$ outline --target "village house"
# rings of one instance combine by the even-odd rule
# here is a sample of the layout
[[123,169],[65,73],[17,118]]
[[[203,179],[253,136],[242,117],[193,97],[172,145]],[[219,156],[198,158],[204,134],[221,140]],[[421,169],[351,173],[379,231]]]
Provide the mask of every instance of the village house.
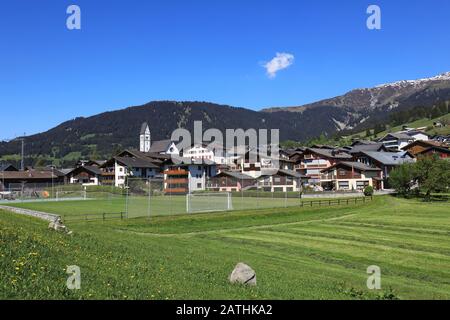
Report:
[[392,150],[396,150],[396,151],[400,150],[409,144],[415,141],[415,139],[408,135],[404,133],[389,133],[384,137],[379,140],[379,142],[382,142],[386,148]]
[[207,187],[208,180],[217,175],[216,163],[205,160],[200,160],[192,161],[192,159],[185,158],[183,163],[171,165],[164,171],[164,192],[167,194],[183,194],[201,191],[204,191]]
[[427,141],[430,139],[427,134],[419,130],[413,129],[414,130],[395,132],[397,133],[389,133],[384,137],[379,140],[379,142],[383,143],[387,149],[395,151],[399,151],[408,145],[416,141]]
[[436,156],[441,159],[450,159],[450,150],[449,148],[434,146],[432,146],[428,148],[417,153],[416,155],[418,158],[423,157],[431,157]]
[[405,151],[397,152],[380,152],[366,151],[362,151],[359,153],[354,155],[356,161],[364,164],[368,166],[373,168],[377,168],[381,169],[383,180],[380,189],[384,189],[389,188],[389,183],[388,179],[391,171],[396,167],[404,163],[408,163],[415,162],[415,158],[409,153]]
[[228,192],[237,192],[244,191],[249,189],[256,188],[256,180],[255,178],[240,172],[230,172],[224,171],[219,173],[215,176],[208,180],[207,189],[211,191]]
[[304,176],[308,177],[308,183],[314,185],[320,185],[321,180],[322,170],[327,169],[336,164],[343,161],[352,161],[352,157],[349,153],[338,150],[331,149],[325,148],[321,149],[315,148],[306,148],[303,152],[298,158],[297,163],[294,168],[299,173]]
[[248,150],[248,148],[245,152],[233,160],[233,164],[230,166],[230,170],[240,172],[244,174],[248,175],[254,178],[258,178],[262,175],[264,170],[279,170],[277,169],[294,170],[295,161],[290,160],[288,156],[272,155],[268,152],[260,152],[260,150]]
[[351,146],[346,147],[342,148],[347,152],[352,155],[358,153],[362,151],[388,152],[388,150],[383,143],[379,142],[369,141],[363,140],[359,140],[354,142],[353,142]]
[[85,166],[80,166],[74,169],[66,175],[68,179],[70,184],[81,184],[85,186],[97,186],[103,184],[103,173],[101,169],[97,166],[93,166],[83,165]]
[[36,170],[31,168],[24,171],[6,171],[0,172],[0,188],[2,191],[7,190],[21,190],[30,188],[31,189],[38,187],[47,187],[53,185],[60,184],[64,183],[64,177],[55,170]]
[[415,156],[420,153],[430,148],[435,147],[443,147],[443,149],[446,145],[445,144],[430,140],[428,141],[419,140],[413,142],[406,146],[401,149],[404,151],[406,151]]
[[154,178],[159,175],[161,175],[164,170],[164,166],[171,163],[170,156],[166,155],[147,153],[143,153],[139,151],[131,150],[125,150],[106,162],[101,167],[105,175],[109,175],[114,176],[114,185],[117,187],[125,187],[127,177],[138,178]]
[[307,180],[307,177],[302,175],[299,173],[291,170],[279,169],[280,170],[269,171],[263,172],[261,176],[257,178],[257,189],[268,192],[298,192],[302,191],[303,185]]
[[367,186],[371,186],[378,190],[383,189],[383,178],[381,169],[369,166],[360,162],[351,162],[343,161],[345,162],[340,162],[328,168],[321,171],[322,174],[321,179],[321,184],[324,190],[343,191],[357,191],[355,190],[363,191]]

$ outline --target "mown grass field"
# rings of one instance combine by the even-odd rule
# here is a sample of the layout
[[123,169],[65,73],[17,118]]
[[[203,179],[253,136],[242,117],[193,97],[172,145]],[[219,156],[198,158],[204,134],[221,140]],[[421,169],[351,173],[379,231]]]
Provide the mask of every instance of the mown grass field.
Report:
[[[186,214],[186,196],[152,196],[151,198],[144,196],[135,196],[127,198],[123,196],[113,196],[98,199],[94,199],[70,201],[61,201],[57,202],[53,201],[15,203],[5,203],[6,205],[58,214],[62,216],[68,217],[117,213],[128,212],[130,218],[143,217],[148,217]],[[250,196],[242,197],[235,194],[232,198],[232,206],[234,210],[248,210],[268,208],[281,208],[295,206],[299,206],[302,202],[307,203],[312,200],[296,198],[274,197],[259,197]],[[206,196],[203,198],[196,198],[191,205],[199,211],[210,211],[219,208],[227,208],[227,198],[222,196]],[[321,199],[311,199],[315,202]],[[325,204],[326,199],[322,199]]]
[[[289,208],[223,213],[156,217],[150,220],[145,218],[68,224],[75,234],[71,237],[47,230],[47,223],[28,217],[0,212],[0,299],[276,299],[450,299],[450,207],[448,202],[432,203],[381,196],[370,203],[328,208]],[[258,287],[252,288],[230,285],[227,279],[237,262],[245,262],[257,271]],[[81,267],[82,278],[81,291],[66,290],[66,268],[69,264]],[[382,291],[369,291],[366,286],[367,277],[366,270],[369,265],[378,265],[382,271]]]

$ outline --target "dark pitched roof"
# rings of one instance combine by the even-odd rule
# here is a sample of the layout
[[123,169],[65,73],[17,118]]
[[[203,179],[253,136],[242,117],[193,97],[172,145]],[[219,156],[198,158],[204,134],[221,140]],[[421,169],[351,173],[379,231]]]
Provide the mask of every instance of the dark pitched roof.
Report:
[[172,144],[172,141],[170,140],[160,140],[162,141],[157,141],[153,142],[149,151],[151,153],[157,153],[166,152],[171,144]]
[[368,145],[377,144],[377,142],[366,140],[358,140],[354,141],[351,145],[353,147],[359,145],[357,146],[362,145]]
[[79,172],[86,171],[94,175],[101,175],[102,173],[102,171],[96,166],[88,166],[84,165],[86,166],[80,166],[74,169],[69,173],[68,174],[70,175],[75,174]]
[[358,162],[349,162],[345,161],[336,164],[328,168],[321,171],[322,172],[326,172],[330,171],[330,170],[340,166],[344,166],[348,168],[352,168],[361,171],[381,171],[381,169],[368,166],[362,163]]
[[1,165],[0,163],[0,172],[7,171],[19,171],[16,167],[10,164],[5,164]]
[[261,176],[272,176],[276,175],[285,176],[290,176],[296,178],[307,178],[307,176],[301,174],[295,171],[283,169],[275,169],[271,170],[267,170],[263,171]]
[[334,150],[326,149],[308,148],[305,152],[309,151],[316,154],[329,158],[340,159],[350,159],[353,157],[349,154],[344,152],[337,152]]
[[33,170],[29,171],[7,171],[0,173],[1,179],[8,180],[8,179],[13,180],[27,180],[44,179],[48,180],[52,179],[56,179],[59,177],[58,176],[50,171],[43,171]]
[[375,142],[371,144],[362,144],[353,146],[348,152],[351,154],[356,153],[363,151],[375,151],[386,150],[386,147],[381,143],[375,143]]
[[115,160],[120,163],[128,167],[135,168],[143,168],[158,169],[161,168],[157,165],[148,160],[140,158],[126,157],[114,157]]
[[436,151],[441,153],[450,154],[450,149],[442,147],[436,146],[432,146],[426,149],[421,152],[417,153],[419,154],[423,154],[427,153],[431,151]]
[[215,176],[216,177],[227,176],[240,180],[257,180],[249,175],[243,174],[240,172],[228,171],[224,171]]
[[412,139],[411,136],[408,135],[404,133],[388,133],[388,134],[379,140],[380,141],[384,141],[386,138],[391,137],[392,137],[398,140],[410,140]]
[[415,141],[402,148],[402,150],[406,150],[416,145],[420,145],[432,147],[434,146],[439,147],[443,146],[443,144],[437,141],[430,140],[426,141],[422,140],[419,140]]
[[401,152],[380,152],[366,151],[362,151],[362,153],[371,158],[384,165],[400,165],[407,162],[412,162],[414,161],[408,152],[403,151]]

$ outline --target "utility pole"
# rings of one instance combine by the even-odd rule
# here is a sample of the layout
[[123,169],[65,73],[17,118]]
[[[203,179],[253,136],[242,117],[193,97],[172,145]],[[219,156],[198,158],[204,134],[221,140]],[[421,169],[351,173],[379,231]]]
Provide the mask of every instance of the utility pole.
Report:
[[24,140],[25,134],[24,132],[24,137],[20,139],[21,141],[21,169],[23,172],[25,168],[24,151],[24,145],[25,141]]

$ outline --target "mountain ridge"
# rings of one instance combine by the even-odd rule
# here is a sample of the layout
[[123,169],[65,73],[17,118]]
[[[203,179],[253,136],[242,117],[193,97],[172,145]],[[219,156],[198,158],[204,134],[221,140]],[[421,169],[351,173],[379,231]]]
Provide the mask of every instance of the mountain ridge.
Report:
[[[371,125],[387,121],[393,113],[408,111],[418,106],[430,108],[444,101],[450,101],[450,72],[430,78],[420,79],[413,81],[400,81],[369,88],[352,90],[340,96],[297,107],[273,108],[256,111],[245,108],[199,101],[155,101],[139,106],[132,106],[87,117],[79,117],[64,122],[48,131],[26,137],[26,153],[35,158],[44,157],[56,159],[63,158],[74,153],[81,157],[96,155],[103,157],[111,155],[121,148],[138,147],[138,137],[141,124],[145,121],[150,125],[153,140],[160,140],[170,138],[172,131],[178,128],[193,130],[194,121],[202,121],[204,130],[216,128],[224,132],[227,129],[280,129],[280,140],[305,141],[323,135],[330,136],[351,130],[362,130]],[[20,153],[20,141],[16,139],[8,142],[0,142],[0,156]]]

